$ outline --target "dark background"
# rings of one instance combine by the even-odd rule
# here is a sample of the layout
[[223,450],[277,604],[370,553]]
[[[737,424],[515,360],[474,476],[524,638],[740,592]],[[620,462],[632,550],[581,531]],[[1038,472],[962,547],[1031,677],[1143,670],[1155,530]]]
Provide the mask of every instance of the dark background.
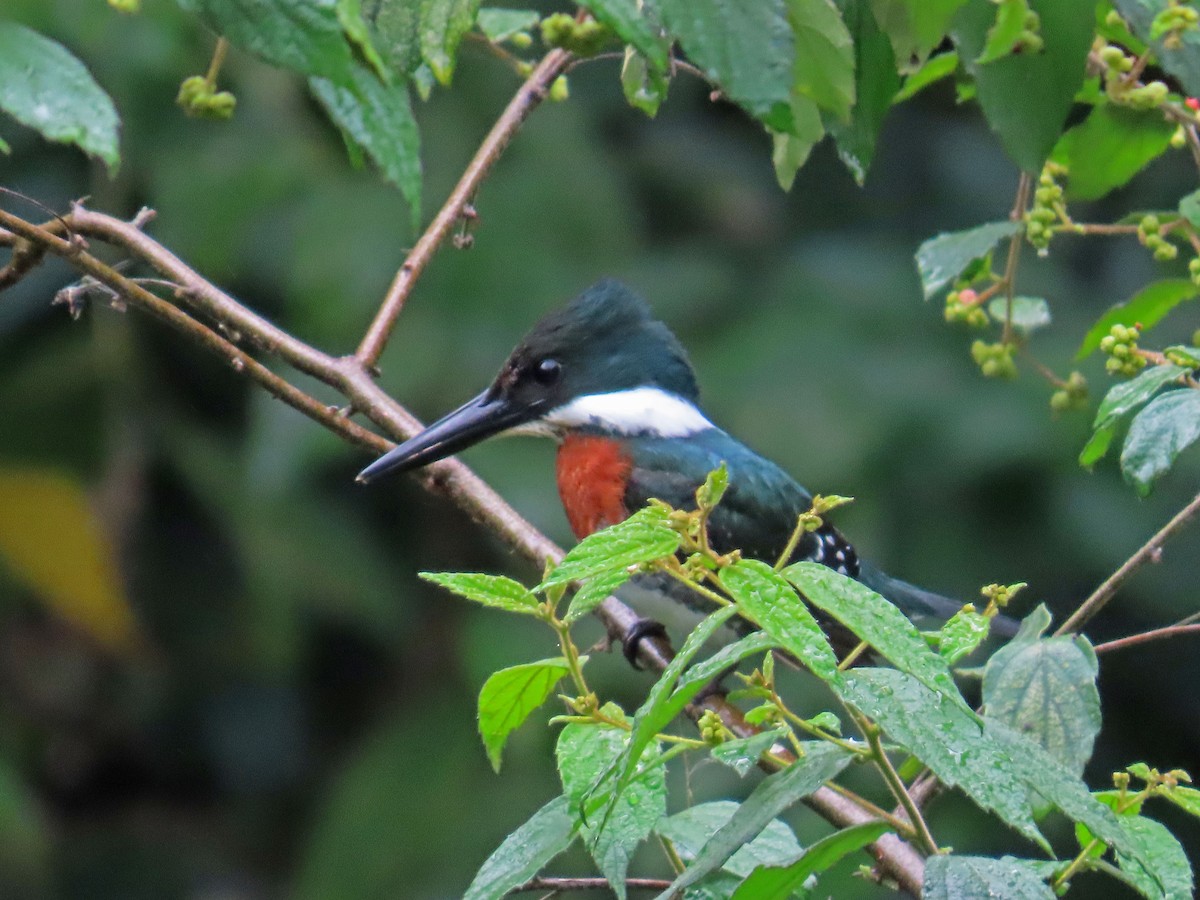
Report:
[[[119,557],[124,586],[150,651],[112,654],[57,617],[0,563],[0,895],[82,897],[454,897],[504,835],[554,793],[553,732],[534,720],[512,738],[500,776],[491,773],[474,729],[474,695],[495,668],[554,654],[550,632],[435,592],[416,579],[417,570],[499,570],[531,582],[537,575],[459,512],[401,479],[364,490],[351,481],[366,458],[152,321],[95,303],[74,323],[50,298],[77,276],[54,263],[0,297],[0,468],[62,471],[85,485]],[[1029,581],[1019,614],[1045,601],[1059,620],[1195,493],[1200,467],[1192,453],[1142,502],[1108,460],[1090,475],[1075,464],[1091,413],[1051,417],[1048,385],[1026,366],[1015,384],[983,381],[967,354],[972,335],[944,325],[939,302],[923,303],[911,256],[924,238],[1007,216],[1018,176],[973,106],[957,106],[947,84],[892,112],[865,190],[854,184],[826,143],[784,195],[773,181],[767,135],[685,75],[653,122],[624,105],[612,60],[574,71],[569,102],[538,109],[480,192],[475,248],[441,250],[414,293],[382,362],[384,385],[426,419],[478,392],[531,322],[605,274],[622,278],[641,291],[694,355],[710,417],[819,491],[858,498],[837,520],[864,553],[894,574],[968,600],[987,582]],[[213,39],[165,2],[125,19],[98,2],[8,0],[5,12],[67,44],[112,95],[122,116],[122,169],[114,181],[75,152],[0,120],[14,155],[0,158],[0,181],[58,209],[87,194],[93,207],[129,217],[144,203],[159,211],[150,232],[207,277],[304,339],[330,352],[351,352],[413,237],[400,196],[368,170],[356,171],[299,79],[232,52],[221,79],[239,98],[231,123],[189,121],[172,103],[179,81],[206,68]],[[1087,778],[1098,789],[1130,761],[1200,771],[1197,646],[1183,640],[1103,657],[1100,683],[1106,719]],[[1186,264],[1158,267],[1132,238],[1061,239],[1047,260],[1024,254],[1019,290],[1050,298],[1056,325],[1033,339],[1032,351],[1064,375],[1085,328],[1107,307]],[[428,220],[518,82],[479,46],[466,47],[454,87],[420,106]],[[1095,642],[1174,621],[1196,609],[1200,532],[1181,537],[1087,629]],[[552,483],[553,446],[517,438],[473,449],[464,457],[528,518],[563,543],[570,538]],[[1182,152],[1160,162],[1081,220],[1110,220],[1130,209],[1172,206],[1196,178]],[[959,851],[1036,852],[962,801],[945,797],[932,813],[933,833]],[[630,709],[651,682],[615,657],[598,656],[592,677]],[[749,789],[710,765],[675,780],[675,804]],[[882,895],[843,866],[824,889],[838,897]],[[1188,339],[1200,321],[1184,307],[1146,343]],[[828,829],[803,809],[791,818],[804,842]],[[1198,846],[1198,828],[1158,809],[1188,847]],[[1108,387],[1099,360],[1083,364],[1096,397]],[[638,875],[664,870],[654,847],[634,864]],[[555,868],[566,874],[587,871],[577,855]],[[1050,830],[1073,853],[1068,830]]]

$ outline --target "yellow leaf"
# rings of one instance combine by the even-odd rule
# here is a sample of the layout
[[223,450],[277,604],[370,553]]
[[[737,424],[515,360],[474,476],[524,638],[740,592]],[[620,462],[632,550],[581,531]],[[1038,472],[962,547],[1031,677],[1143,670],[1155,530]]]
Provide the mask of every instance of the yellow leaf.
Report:
[[116,569],[114,549],[98,523],[80,483],[64,474],[50,470],[30,468],[0,468],[0,558],[15,578],[29,586],[51,611],[73,624],[110,649],[127,649],[137,642],[136,623]]

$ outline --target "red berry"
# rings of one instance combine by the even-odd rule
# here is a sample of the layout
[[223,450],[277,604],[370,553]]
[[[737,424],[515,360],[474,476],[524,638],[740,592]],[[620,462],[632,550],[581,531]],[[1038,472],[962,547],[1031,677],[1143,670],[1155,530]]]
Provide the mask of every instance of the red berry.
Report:
[[1191,111],[1200,111],[1200,99],[1193,97],[1189,97],[1185,99],[1185,104]]
[[959,292],[959,299],[962,304],[972,304],[977,302],[978,297],[977,293],[972,289],[968,288]]

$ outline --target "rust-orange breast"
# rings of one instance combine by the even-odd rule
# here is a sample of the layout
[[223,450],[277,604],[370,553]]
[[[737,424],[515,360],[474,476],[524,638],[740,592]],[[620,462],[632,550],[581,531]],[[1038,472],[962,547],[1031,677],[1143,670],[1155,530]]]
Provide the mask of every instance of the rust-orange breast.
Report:
[[558,488],[570,526],[578,539],[627,517],[624,501],[625,488],[632,466],[632,460],[627,456],[618,442],[596,435],[572,435],[564,440],[558,451],[556,469]]

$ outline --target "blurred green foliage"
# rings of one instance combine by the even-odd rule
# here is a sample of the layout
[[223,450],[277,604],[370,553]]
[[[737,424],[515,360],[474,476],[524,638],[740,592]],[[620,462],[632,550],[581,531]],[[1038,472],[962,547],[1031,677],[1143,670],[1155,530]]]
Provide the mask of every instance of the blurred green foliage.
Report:
[[[442,897],[461,893],[484,856],[553,792],[552,733],[532,726],[512,735],[502,778],[493,775],[474,729],[474,695],[491,671],[553,652],[541,628],[456,602],[416,579],[417,569],[529,572],[461,514],[404,482],[366,492],[351,482],[362,456],[154,323],[94,301],[77,322],[49,300],[76,276],[52,262],[0,298],[0,467],[35,466],[83,484],[116,554],[146,648],[113,654],[50,614],[12,568],[0,570],[0,896]],[[1074,461],[1089,431],[1086,415],[1050,417],[1045,384],[1028,372],[1014,384],[985,383],[938,306],[923,302],[912,255],[925,238],[1006,216],[1018,178],[996,139],[945,82],[888,117],[862,190],[824,144],[784,195],[774,181],[768,136],[696,81],[679,77],[653,122],[627,108],[609,60],[573,71],[570,100],[537,110],[480,191],[474,248],[441,250],[412,297],[382,363],[384,384],[428,418],[478,392],[531,321],[604,274],[624,278],[644,294],[692,352],[712,418],[817,490],[859,497],[837,520],[867,556],[897,575],[972,600],[985,582],[1029,581],[1024,602],[1044,601],[1060,618],[1192,495],[1200,465],[1185,457],[1147,500],[1135,501],[1112,466],[1088,475]],[[4,14],[60,41],[85,61],[123,116],[118,176],[3,119],[2,182],[57,210],[85,194],[95,208],[130,216],[143,204],[158,211],[150,232],[206,276],[299,336],[333,353],[352,350],[413,237],[405,201],[370,170],[350,167],[342,141],[299,79],[234,51],[221,74],[239,99],[230,122],[189,120],[172,103],[181,79],[206,67],[213,40],[169,3],[150,3],[134,18],[78,0],[9,0]],[[1096,785],[1133,759],[1200,771],[1199,655],[1126,651],[1101,659],[1104,724],[1087,777]],[[1161,272],[1133,239],[1062,239],[1047,259],[1025,259],[1021,289],[1054,298],[1055,327],[1033,337],[1038,356],[1064,369],[1087,325]],[[428,217],[519,82],[484,49],[466,47],[451,90],[419,105]],[[1200,533],[1183,534],[1088,630],[1095,641],[1170,622],[1193,611]],[[465,459],[546,532],[569,540],[551,478],[552,447],[516,439],[469,451]],[[1161,160],[1095,209],[1096,218],[1173,205],[1195,176],[1178,154]],[[591,664],[609,693],[634,706],[650,681],[607,656]],[[943,824],[960,852],[1003,853],[1008,835]],[[734,775],[709,769],[689,784],[700,800],[737,789]],[[1161,326],[1167,341],[1187,342],[1197,323],[1193,311]],[[873,896],[882,892],[843,873],[836,896]],[[1197,846],[1195,824],[1164,816],[1185,845]],[[933,824],[957,822],[958,799],[936,807]],[[800,839],[823,833],[817,820],[797,814]],[[1102,359],[1082,367],[1094,386],[1105,384]]]

